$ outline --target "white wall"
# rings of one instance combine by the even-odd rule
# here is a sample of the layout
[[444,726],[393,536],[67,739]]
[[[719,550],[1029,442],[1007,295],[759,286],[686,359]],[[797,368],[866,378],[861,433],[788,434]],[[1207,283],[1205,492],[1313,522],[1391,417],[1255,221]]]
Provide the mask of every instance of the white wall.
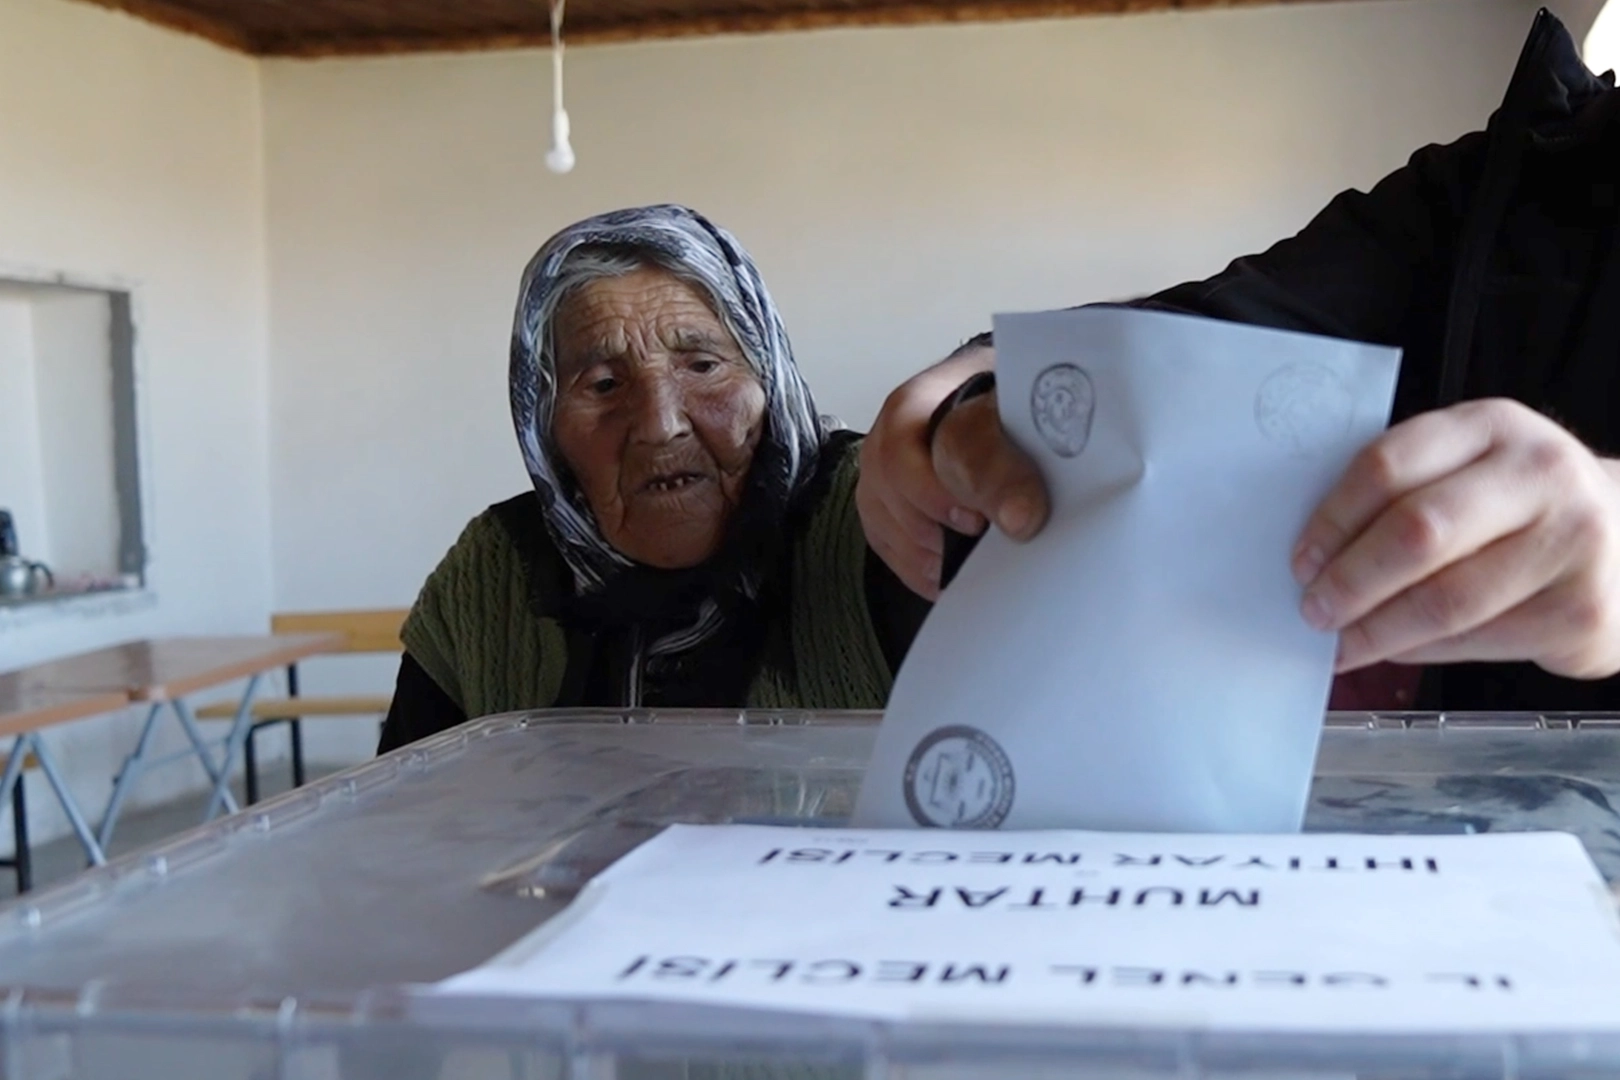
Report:
[[[53,0],[0,0],[0,270],[25,267],[130,283],[135,290],[150,582],[155,601],[91,605],[0,618],[0,670],[124,639],[146,635],[261,630],[265,624],[270,594],[264,207],[258,64],[254,60],[85,4]],[[114,767],[134,741],[133,716],[55,728],[50,737],[84,805],[94,813],[106,800]],[[200,782],[200,768],[173,765],[153,775],[138,794],[152,800]],[[60,830],[52,799],[29,778],[36,838]],[[12,422],[12,407],[0,402],[0,427]],[[170,731],[165,748],[182,742]]]
[[[999,25],[850,31],[581,48],[568,52],[568,96],[580,165],[564,179],[546,173],[550,67],[542,52],[266,64],[265,117],[271,296],[272,445],[275,605],[286,608],[405,604],[470,515],[526,486],[509,423],[504,384],[510,309],[523,263],[553,230],[596,210],[662,200],[688,201],[737,233],[762,265],[823,408],[865,426],[890,386],[986,325],[990,313],[1124,296],[1218,270],[1227,259],[1295,230],[1338,189],[1373,182],[1425,141],[1448,140],[1482,124],[1501,96],[1534,8],[1527,0],[1390,0]],[[325,751],[364,754],[368,731]]]

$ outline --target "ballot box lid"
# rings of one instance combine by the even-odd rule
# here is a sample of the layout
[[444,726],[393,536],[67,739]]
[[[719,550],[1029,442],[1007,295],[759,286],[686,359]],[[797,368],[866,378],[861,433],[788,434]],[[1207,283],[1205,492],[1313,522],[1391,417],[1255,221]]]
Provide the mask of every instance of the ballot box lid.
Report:
[[[836,824],[848,819],[878,719],[862,713],[572,710],[509,715],[479,720],[219,820],[0,908],[0,1074],[15,1080],[134,1077],[274,1078],[812,1076],[1002,1077],[1006,1076],[1397,1073],[1403,1076],[1620,1075],[1620,1038],[1600,1034],[1314,1039],[1132,1030],[987,1029],[864,1022],[709,1009],[647,1011],[633,1003],[429,1001],[409,989],[476,966],[562,910],[591,876],[669,823]],[[1382,833],[1451,833],[1556,830],[1577,835],[1608,882],[1620,882],[1620,715],[1329,714],[1318,760],[1306,829]]]

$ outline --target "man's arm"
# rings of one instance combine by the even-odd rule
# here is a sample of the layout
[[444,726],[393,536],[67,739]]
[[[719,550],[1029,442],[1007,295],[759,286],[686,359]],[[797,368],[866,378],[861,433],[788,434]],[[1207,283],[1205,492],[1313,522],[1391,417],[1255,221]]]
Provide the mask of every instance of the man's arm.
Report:
[[1299,233],[1258,254],[1235,259],[1224,271],[1206,280],[1181,284],[1137,302],[1139,306],[1387,345],[1404,345],[1419,320],[1432,319],[1448,298],[1458,244],[1484,161],[1486,136],[1476,132],[1446,146],[1428,146],[1413,155],[1406,166],[1383,179],[1370,192],[1346,191],[1335,198]]

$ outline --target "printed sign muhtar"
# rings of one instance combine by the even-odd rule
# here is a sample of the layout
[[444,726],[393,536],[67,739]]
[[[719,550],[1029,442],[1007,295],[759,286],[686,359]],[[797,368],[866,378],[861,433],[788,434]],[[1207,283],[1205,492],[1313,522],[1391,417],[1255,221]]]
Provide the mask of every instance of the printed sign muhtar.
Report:
[[1425,1033],[1620,1031],[1620,925],[1605,885],[1576,839],[1561,833],[1448,836],[1106,834],[1081,832],[829,831],[762,826],[673,826],[598,876],[565,912],[487,964],[436,986],[439,993],[692,1002],[874,1018],[1266,1032]]

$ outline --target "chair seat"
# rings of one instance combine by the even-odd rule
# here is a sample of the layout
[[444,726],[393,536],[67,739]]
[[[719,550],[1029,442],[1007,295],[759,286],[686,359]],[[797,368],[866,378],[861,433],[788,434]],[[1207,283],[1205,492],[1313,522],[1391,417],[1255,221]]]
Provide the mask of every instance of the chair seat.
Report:
[[[361,695],[357,696],[307,696],[257,699],[252,703],[251,712],[254,719],[262,721],[309,717],[379,715],[388,713],[391,703],[391,695]],[[233,718],[236,714],[237,706],[229,701],[198,708],[195,715],[201,719]]]

